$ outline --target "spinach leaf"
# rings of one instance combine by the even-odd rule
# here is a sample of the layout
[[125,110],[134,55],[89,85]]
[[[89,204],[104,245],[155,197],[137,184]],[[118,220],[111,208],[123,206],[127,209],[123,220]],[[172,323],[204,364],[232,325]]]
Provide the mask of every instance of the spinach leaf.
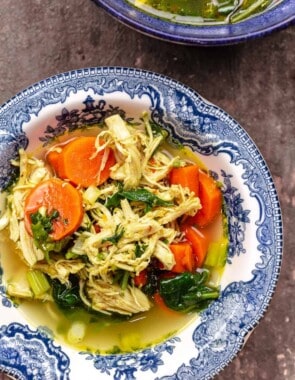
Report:
[[186,312],[193,310],[199,311],[205,308],[214,299],[218,298],[219,294],[219,289],[206,285],[209,272],[205,271],[200,273],[183,273],[173,278],[160,280],[159,291],[166,305],[170,308],[174,310]]
[[122,194],[121,196],[121,191],[119,191],[107,199],[105,206],[109,209],[116,207],[118,207],[120,204],[120,202],[123,198]]
[[57,279],[52,280],[52,295],[55,302],[60,308],[65,309],[70,309],[74,308],[83,304],[79,293],[79,285],[78,280],[75,276],[71,276],[69,285],[63,284]]
[[142,202],[146,204],[146,211],[150,210],[152,207],[159,206],[173,206],[173,202],[163,200],[152,193],[148,190],[139,188],[140,189],[127,190],[123,190],[119,191],[109,198],[106,203],[106,208],[119,207],[121,199],[127,199],[131,201]]
[[147,268],[147,283],[142,287],[142,291],[147,295],[151,296],[155,294],[157,292],[158,288],[159,270],[157,269],[156,268],[153,262]]

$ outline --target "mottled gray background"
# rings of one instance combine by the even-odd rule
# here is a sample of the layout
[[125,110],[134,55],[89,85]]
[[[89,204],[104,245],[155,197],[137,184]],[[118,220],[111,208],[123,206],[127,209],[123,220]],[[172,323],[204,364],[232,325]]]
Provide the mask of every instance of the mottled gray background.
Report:
[[0,0],[0,104],[25,87],[48,76],[61,72],[82,67],[105,65],[121,65],[142,68],[165,74],[192,87],[204,97],[224,109],[240,122],[258,145],[270,168],[278,190],[284,217],[284,258],[279,284],[270,306],[264,318],[248,340],[243,350],[227,368],[217,376],[216,380],[272,380],[295,380],[294,286],[295,274],[295,138],[295,31],[294,27],[273,34],[262,39],[254,40],[244,44],[228,47],[206,48],[179,46],[144,36],[120,24],[88,0]]

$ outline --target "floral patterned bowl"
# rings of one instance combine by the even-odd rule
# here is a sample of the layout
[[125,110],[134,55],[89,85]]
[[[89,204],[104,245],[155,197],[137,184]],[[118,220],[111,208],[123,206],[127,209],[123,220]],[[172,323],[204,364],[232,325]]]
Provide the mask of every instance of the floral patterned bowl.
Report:
[[295,4],[294,0],[283,0],[278,5],[271,8],[266,11],[253,16],[242,21],[234,24],[193,25],[177,23],[169,20],[165,20],[147,13],[138,8],[132,6],[128,0],[91,0],[95,3],[103,8],[113,16],[123,23],[147,35],[169,41],[183,44],[208,46],[225,45],[239,43],[251,39],[261,37],[277,30],[287,27],[295,22]]
[[68,72],[51,77],[33,85],[12,98],[0,108],[0,188],[5,189],[14,174],[9,163],[21,147],[30,151],[48,145],[52,140],[68,131],[76,131],[101,121],[108,115],[119,112],[124,118],[138,119],[144,110],[148,110],[152,119],[164,127],[176,138],[202,156],[202,160],[211,168],[222,185],[229,221],[230,247],[228,259],[221,283],[221,296],[196,318],[194,322],[179,333],[162,343],[141,351],[128,354],[102,355],[74,350],[53,339],[47,327],[31,324],[5,294],[5,268],[0,268],[0,370],[18,379],[66,379],[77,380],[85,376],[89,379],[160,379],[210,379],[230,362],[242,347],[245,340],[264,314],[274,292],[279,273],[282,256],[282,230],[281,213],[277,195],[271,176],[264,160],[254,143],[242,127],[224,111],[200,97],[196,92],[182,84],[164,76],[137,69],[117,67],[97,67]]

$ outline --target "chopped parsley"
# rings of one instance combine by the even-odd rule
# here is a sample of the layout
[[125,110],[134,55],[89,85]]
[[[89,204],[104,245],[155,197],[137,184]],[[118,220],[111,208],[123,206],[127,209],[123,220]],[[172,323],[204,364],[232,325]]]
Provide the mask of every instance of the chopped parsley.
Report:
[[115,229],[115,233],[111,236],[103,239],[102,242],[107,242],[107,241],[112,243],[112,244],[116,245],[122,237],[124,233],[124,229],[121,225],[117,225]]
[[39,245],[48,241],[49,235],[53,230],[53,221],[57,219],[59,216],[59,212],[56,210],[52,210],[51,214],[41,213],[39,209],[37,212],[33,213],[30,215],[31,219],[31,226],[33,237],[36,242],[38,242],[38,246]]
[[107,199],[106,206],[107,208],[118,207],[122,199],[126,199],[130,201],[141,202],[146,203],[146,212],[150,211],[153,207],[158,206],[173,206],[173,202],[164,200],[158,197],[154,194],[146,189],[142,188],[130,190],[121,190],[116,193],[112,196]]

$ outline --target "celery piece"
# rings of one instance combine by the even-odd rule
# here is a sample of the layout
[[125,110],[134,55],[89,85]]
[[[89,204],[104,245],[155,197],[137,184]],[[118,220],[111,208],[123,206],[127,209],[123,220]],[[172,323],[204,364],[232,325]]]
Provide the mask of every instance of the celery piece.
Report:
[[217,242],[213,242],[211,243],[210,243],[204,264],[206,266],[212,267],[216,267],[219,255],[219,245]]
[[100,192],[98,188],[95,186],[90,186],[84,191],[83,195],[83,199],[91,205],[93,205],[99,197],[100,196]]
[[228,240],[226,237],[222,237],[219,241],[215,242],[212,242],[209,246],[205,262],[204,264],[205,266],[219,268],[224,266],[226,262],[228,247]]
[[77,321],[73,322],[69,329],[67,336],[68,341],[73,344],[77,344],[82,342],[85,336],[86,332],[86,327],[87,327],[85,323],[81,321]]
[[226,15],[233,11],[236,8],[232,5],[228,5],[226,6],[221,7],[218,9],[218,13],[224,15]]
[[31,270],[27,272],[27,279],[30,287],[32,291],[36,297],[40,296],[45,293],[50,289],[50,285],[44,273],[38,270]]
[[265,0],[260,0],[256,1],[252,4],[246,9],[245,10],[241,10],[240,13],[238,13],[234,12],[230,17],[230,21],[231,23],[235,23],[239,21],[241,21],[246,18],[257,12],[258,8],[264,6]]
[[210,276],[209,280],[207,284],[208,285],[212,287],[218,288],[220,284],[222,275],[224,270],[224,268],[210,268]]

